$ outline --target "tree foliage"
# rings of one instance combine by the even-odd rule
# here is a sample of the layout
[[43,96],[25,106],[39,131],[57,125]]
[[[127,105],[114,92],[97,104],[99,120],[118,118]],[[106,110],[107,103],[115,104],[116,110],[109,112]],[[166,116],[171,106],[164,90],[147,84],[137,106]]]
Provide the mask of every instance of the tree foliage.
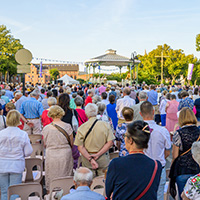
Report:
[[139,54],[139,59],[141,62],[138,67],[139,67],[138,75],[139,81],[140,82],[144,81],[149,84],[157,84],[160,82],[161,76],[161,52],[163,52],[164,58],[163,65],[163,69],[164,79],[168,79],[174,83],[176,79],[180,79],[181,75],[182,75],[184,79],[186,79],[188,70],[188,64],[193,62],[194,66],[193,82],[198,79],[198,75],[200,75],[200,67],[198,63],[198,59],[191,54],[186,56],[184,52],[180,49],[174,50],[169,46],[166,44],[163,45],[158,45],[157,48],[148,53],[143,56]]
[[58,69],[57,68],[53,68],[49,70],[50,76],[55,82],[56,80],[59,75],[60,74]]
[[21,44],[19,39],[15,39],[11,34],[10,30],[7,29],[6,26],[2,25],[0,25],[0,64],[0,71],[2,74],[7,75],[8,73],[9,77],[10,77],[17,74],[17,64],[13,55],[14,54],[18,51],[18,50],[23,48],[23,45]]
[[197,34],[196,39],[196,51],[200,51],[200,34]]

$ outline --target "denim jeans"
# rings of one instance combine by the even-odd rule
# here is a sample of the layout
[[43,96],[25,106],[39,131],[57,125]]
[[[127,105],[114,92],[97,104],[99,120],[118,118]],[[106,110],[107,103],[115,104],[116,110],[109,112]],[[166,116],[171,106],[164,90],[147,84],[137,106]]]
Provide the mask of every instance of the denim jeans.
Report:
[[[12,185],[20,184],[22,181],[22,174],[20,173],[0,173],[0,182],[1,196],[1,200],[6,200],[8,199],[7,196],[8,187]],[[13,200],[17,198],[19,196],[15,195],[12,195],[11,200]]]
[[163,167],[160,179],[160,181],[157,193],[157,200],[164,200],[164,190],[166,182],[166,169],[164,168]]
[[183,174],[185,175],[180,175],[177,177],[176,178],[176,182],[178,187],[179,199],[182,200],[181,196],[181,192],[182,193],[186,183],[189,177],[193,176],[193,174]]

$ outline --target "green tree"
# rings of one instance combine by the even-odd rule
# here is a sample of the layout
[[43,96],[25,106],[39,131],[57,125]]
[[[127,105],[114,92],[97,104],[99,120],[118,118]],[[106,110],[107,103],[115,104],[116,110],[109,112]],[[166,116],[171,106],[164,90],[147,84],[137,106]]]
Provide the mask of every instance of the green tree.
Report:
[[[17,64],[15,60],[14,55],[18,50],[23,48],[23,45],[21,44],[19,39],[15,39],[10,33],[11,33],[9,29],[8,31],[5,25],[0,25],[0,73],[4,75],[6,80],[8,81],[12,76],[17,74]],[[8,80],[7,79],[8,76]]]
[[60,74],[58,69],[57,68],[53,68],[49,70],[50,76],[55,82],[56,80],[59,75]]
[[196,37],[196,51],[200,51],[200,34],[197,34]]

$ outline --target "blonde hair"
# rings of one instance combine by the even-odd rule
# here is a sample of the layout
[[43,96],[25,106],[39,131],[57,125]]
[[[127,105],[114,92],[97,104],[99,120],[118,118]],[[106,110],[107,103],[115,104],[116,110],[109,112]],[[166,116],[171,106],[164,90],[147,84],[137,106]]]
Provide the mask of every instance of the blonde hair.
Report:
[[190,108],[186,107],[185,107],[181,109],[179,116],[178,123],[179,121],[179,126],[181,127],[188,124],[193,124],[197,125],[197,121],[196,117],[194,113]]
[[16,108],[14,104],[15,103],[10,102],[5,105],[5,106],[9,111],[15,109],[16,109]]
[[15,110],[10,110],[7,115],[6,118],[6,122],[7,126],[12,126],[16,127],[16,126],[20,125],[20,119],[21,117],[19,111]]
[[48,116],[52,118],[52,119],[59,118],[61,119],[65,114],[65,112],[60,106],[56,105],[52,106],[51,105],[49,112],[48,111]]

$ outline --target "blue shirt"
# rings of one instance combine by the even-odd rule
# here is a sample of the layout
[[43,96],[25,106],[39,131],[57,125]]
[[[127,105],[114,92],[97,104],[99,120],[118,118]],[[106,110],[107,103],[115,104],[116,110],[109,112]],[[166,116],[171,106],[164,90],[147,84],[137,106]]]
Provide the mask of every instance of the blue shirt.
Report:
[[158,104],[157,101],[158,97],[158,93],[154,90],[150,90],[148,93],[148,101],[153,105],[157,105]]
[[17,100],[16,105],[15,103],[16,109],[17,110],[20,112],[21,106],[23,102],[27,100],[27,97],[23,96],[21,96],[21,98]]
[[7,96],[10,100],[14,98],[13,92],[9,90],[6,90],[5,96]]
[[88,186],[79,186],[76,190],[71,193],[66,195],[61,198],[61,200],[105,200],[105,199],[102,195],[92,191],[90,189]]
[[183,99],[179,102],[178,111],[179,111],[184,107],[188,107],[192,110],[193,110],[194,104],[193,100],[191,98],[187,97],[184,99]]
[[42,115],[43,109],[42,103],[37,101],[35,98],[32,97],[28,100],[23,102],[21,106],[20,113],[24,115],[25,118],[31,119],[38,118]]
[[115,131],[118,123],[118,119],[116,109],[116,103],[112,104],[108,104],[107,107],[107,112],[108,116],[112,119],[112,122],[113,124],[114,129]]
[[2,98],[4,100],[6,104],[10,101],[8,97],[6,96],[1,96],[1,100]]

